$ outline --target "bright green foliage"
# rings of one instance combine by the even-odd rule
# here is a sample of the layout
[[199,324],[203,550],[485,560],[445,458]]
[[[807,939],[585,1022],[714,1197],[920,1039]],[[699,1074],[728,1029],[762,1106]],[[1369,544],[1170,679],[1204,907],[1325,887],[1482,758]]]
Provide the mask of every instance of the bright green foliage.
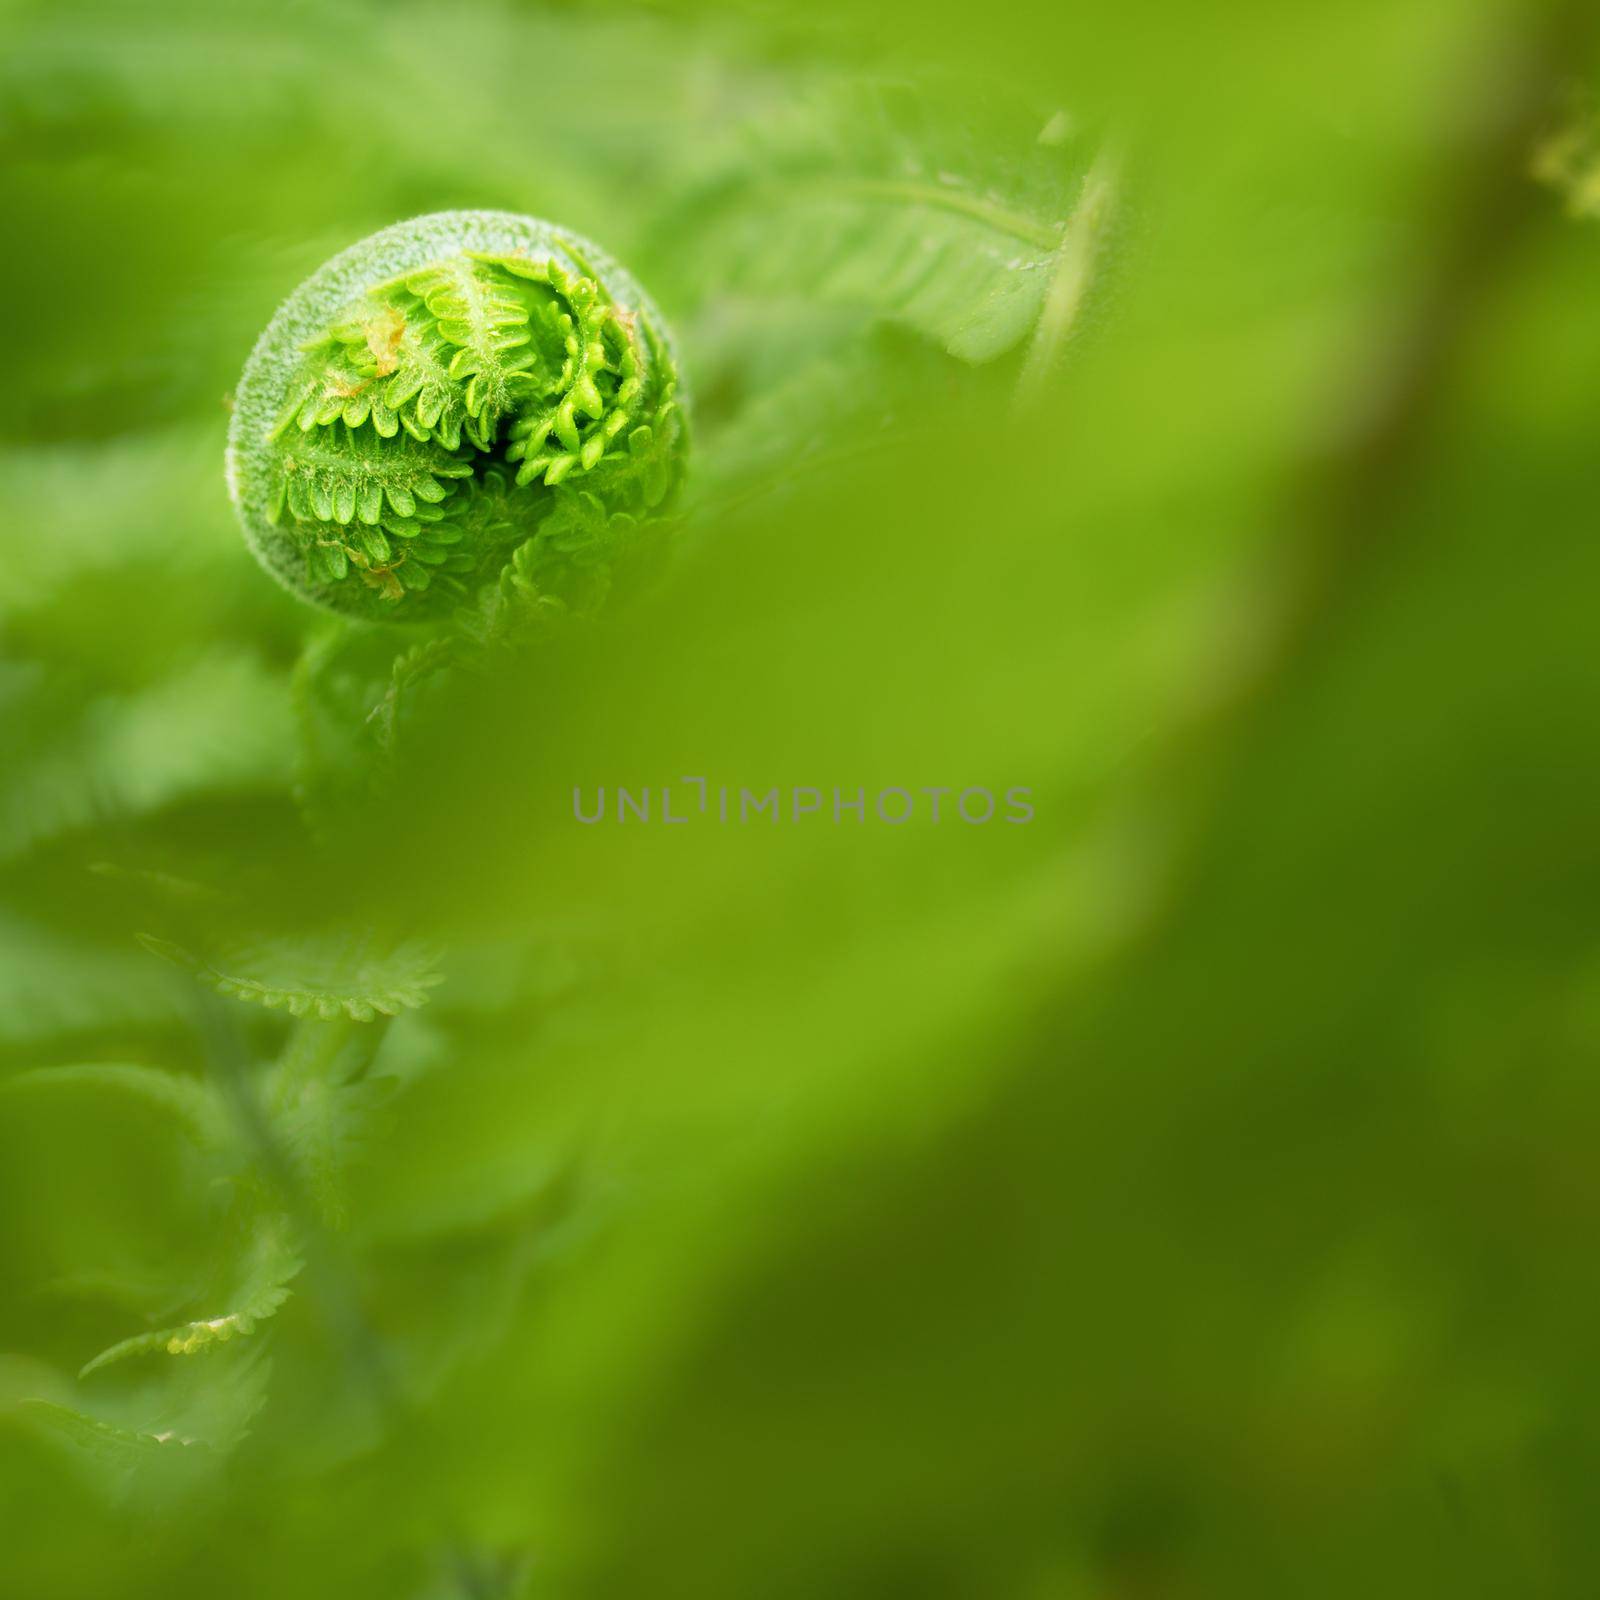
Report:
[[[647,299],[596,250],[540,223],[490,213],[447,213],[391,228],[328,264],[278,313],[246,371],[230,455],[232,479],[245,529],[265,563],[306,597],[352,615],[409,622],[447,615],[527,542],[540,548],[540,586],[560,604],[594,597],[583,569],[602,547],[613,561],[653,530],[683,474],[686,443],[674,362]],[[605,523],[573,545],[567,483],[580,478]]]
[[[750,152],[795,139],[799,78],[765,126],[740,124],[737,158],[719,176],[660,134],[675,118],[637,98],[647,77],[676,97],[708,66],[731,116],[755,111],[737,55],[649,74],[656,44],[562,23],[508,20],[522,55],[559,54],[578,69],[543,86],[537,142],[470,135],[478,98],[453,92],[451,114],[479,179],[503,161],[506,202],[577,217],[614,184],[605,234],[640,250],[692,319],[692,356],[627,271],[577,235],[510,212],[441,212],[377,232],[316,271],[271,320],[232,399],[227,481],[249,544],[290,591],[339,614],[320,635],[237,555],[215,484],[216,399],[284,277],[282,257],[184,259],[71,359],[114,400],[125,322],[156,350],[194,306],[162,285],[205,283],[228,310],[199,343],[216,373],[169,379],[183,423],[137,408],[143,432],[67,437],[19,451],[0,487],[7,525],[51,528],[10,555],[0,614],[24,647],[0,680],[12,759],[0,778],[0,864],[47,887],[0,920],[0,1040],[8,1124],[82,1195],[104,1197],[127,1231],[48,1206],[21,1337],[49,1341],[50,1368],[0,1376],[0,1421],[14,1387],[17,1417],[111,1503],[164,1509],[200,1504],[228,1470],[300,1473],[396,1437],[394,1420],[494,1360],[526,1310],[528,1284],[558,1275],[619,1208],[620,1171],[593,1160],[594,1120],[565,1089],[619,1049],[607,976],[617,953],[565,896],[510,932],[390,903],[439,880],[438,815],[414,806],[408,760],[472,699],[516,671],[529,637],[577,650],[586,619],[659,561],[682,522],[684,483],[759,506],[872,449],[925,391],[1023,338],[1040,305],[1038,265],[1061,234],[1084,163],[1046,154],[1047,186],[1011,182],[1013,137],[948,136],[936,158],[968,196],[1004,189],[997,216],[1027,215],[1024,246],[978,216],[874,186],[898,159],[860,140],[855,96],[830,97],[828,150],[749,168]],[[373,68],[346,78],[329,138],[358,113],[398,160],[421,139],[421,120],[393,115],[447,71],[420,33],[334,26],[318,48]],[[146,97],[168,95],[183,31],[127,36],[106,18],[73,43],[90,87],[134,126],[175,127]],[[526,1551],[462,1547],[426,1528],[415,1565],[442,1595],[521,1594]],[[618,142],[659,164],[642,187],[595,150],[588,103],[600,93]],[[584,702],[570,682],[555,707],[533,698],[495,736],[514,752]],[[326,216],[292,225],[298,250],[408,210],[408,199],[356,220],[346,193]],[[229,19],[262,76],[292,102],[308,71]],[[712,380],[697,407],[696,477],[691,479],[679,352]],[[753,259],[740,214],[790,241],[792,262]],[[917,232],[940,263],[918,295],[899,270]],[[471,841],[485,796],[452,796],[450,832]],[[551,190],[523,188],[529,147],[550,153]],[[55,371],[28,369],[41,405],[54,404]],[[423,623],[402,639],[344,619]],[[527,1097],[548,1072],[556,1092],[530,1121]],[[818,181],[837,163],[844,217]],[[205,144],[190,128],[174,161],[190,164]],[[205,119],[261,117],[223,99]],[[274,136],[298,149],[299,106]],[[547,823],[529,815],[526,849],[540,851]],[[982,281],[950,271],[970,247]],[[155,238],[132,225],[124,251]]]
[[[262,1600],[1053,1600],[1586,1595],[1600,1566],[1592,1260],[1600,1119],[1594,497],[1595,257],[1592,123],[1563,101],[1489,171],[1475,142],[1542,6],[1378,0],[1328,7],[649,6],[351,0],[62,0],[10,8],[0,82],[8,368],[0,420],[0,1592],[32,1600],[210,1595]],[[1030,827],[874,822],[874,786],[1033,784]],[[718,824],[721,783],[867,790],[867,821]],[[673,787],[681,828],[574,824],[573,785]],[[672,320],[606,255],[529,216],[567,219],[617,248]],[[1489,228],[1456,214],[1501,181]],[[1362,431],[1401,396],[1401,436]]]

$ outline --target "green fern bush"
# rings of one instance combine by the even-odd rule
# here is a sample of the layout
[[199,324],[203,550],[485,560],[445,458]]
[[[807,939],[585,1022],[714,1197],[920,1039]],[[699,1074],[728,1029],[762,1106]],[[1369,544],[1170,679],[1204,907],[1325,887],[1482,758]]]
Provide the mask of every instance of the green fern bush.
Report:
[[562,604],[598,599],[595,577],[658,529],[683,476],[687,442],[676,362],[661,317],[635,280],[598,248],[547,223],[506,213],[461,211],[432,214],[383,230],[338,255],[302,285],[273,318],[244,369],[228,446],[228,483],[249,543],[266,568],[297,595],[340,613],[370,620],[413,622],[438,617],[512,562],[533,587]]
[[[596,1135],[590,1109],[627,1081],[640,1016],[634,935],[607,905],[605,871],[577,890],[553,876],[509,919],[477,891],[486,877],[513,882],[552,836],[528,805],[526,752],[559,774],[579,715],[623,741],[610,669],[587,677],[585,629],[544,633],[521,653],[527,617],[588,616],[691,526],[707,561],[629,632],[678,663],[670,628],[717,617],[708,568],[754,592],[771,551],[748,557],[786,495],[913,431],[956,388],[1011,416],[1019,370],[1053,361],[1073,322],[1050,313],[1094,229],[1090,148],[1041,138],[1048,110],[991,128],[943,98],[928,112],[875,86],[823,94],[834,70],[749,62],[724,41],[685,36],[665,70],[657,25],[495,8],[477,49],[440,53],[427,33],[266,6],[221,18],[179,1],[133,28],[65,7],[32,25],[40,60],[7,60],[0,78],[43,74],[38,111],[68,152],[102,141],[109,155],[36,198],[40,257],[65,284],[78,209],[121,217],[117,315],[46,323],[11,392],[31,396],[0,482],[0,521],[51,536],[13,540],[0,593],[7,756],[0,774],[0,1199],[16,1200],[13,1257],[0,1260],[0,1415],[26,1465],[0,1481],[70,1485],[112,1539],[127,1508],[189,1538],[268,1481],[309,1503],[353,1462],[383,1463],[458,1414],[483,1472],[501,1401],[478,1413],[460,1386],[504,1380],[503,1348],[526,1295],[629,1209],[634,1159]],[[304,1592],[519,1596],[530,1535],[519,1525],[421,1525],[401,1503],[352,1524],[387,1570],[296,1572]],[[466,193],[496,195],[515,210],[441,210],[373,233],[315,270],[273,315],[234,387],[221,495],[216,401],[283,284],[282,255]],[[443,730],[482,726],[527,669],[540,674],[538,739],[478,739],[461,767],[432,761]],[[260,102],[179,65],[195,40],[235,26]],[[535,105],[482,94],[484,58],[562,60]],[[676,334],[629,271],[579,235],[519,213],[523,205],[592,218],[674,307]],[[160,1581],[98,1552],[95,1586],[130,1593],[182,1587],[170,1550],[150,1556]],[[298,97],[314,60],[348,60],[358,42],[372,66],[309,107]],[[0,1589],[48,1597],[38,1542],[1,1562]],[[320,155],[337,137],[384,180],[357,198]],[[421,773],[462,775],[462,808],[431,808]],[[250,136],[211,172],[204,138],[233,120]],[[109,434],[80,402],[91,391],[139,420]],[[837,600],[869,580],[820,563],[808,577]],[[283,600],[240,555],[233,516],[262,568],[322,616]],[[492,824],[504,794],[519,808],[511,846]],[[680,348],[695,379],[693,475]],[[791,516],[783,545],[802,551],[814,524]],[[433,94],[451,105],[449,120],[408,112]],[[205,1590],[231,1586],[213,1544]],[[251,28],[302,47],[279,60]]]

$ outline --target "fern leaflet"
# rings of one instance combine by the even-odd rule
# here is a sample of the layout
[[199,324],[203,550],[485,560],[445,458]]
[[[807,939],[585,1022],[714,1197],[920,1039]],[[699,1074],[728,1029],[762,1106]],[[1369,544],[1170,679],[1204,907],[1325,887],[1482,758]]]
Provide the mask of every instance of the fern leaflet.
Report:
[[[534,386],[528,303],[492,267],[480,259],[459,254],[401,278],[404,288],[425,306],[441,337],[453,350],[447,371],[452,381],[466,380],[463,401],[468,418],[466,432],[480,451],[492,447],[500,422]],[[377,286],[379,296],[396,285],[392,283]]]
[[301,1269],[302,1261],[291,1245],[287,1218],[269,1215],[258,1222],[227,1303],[232,1308],[215,1316],[197,1319],[126,1339],[101,1352],[80,1370],[80,1379],[123,1359],[156,1351],[174,1355],[191,1355],[253,1332],[258,1324],[275,1313],[289,1296],[288,1285]]

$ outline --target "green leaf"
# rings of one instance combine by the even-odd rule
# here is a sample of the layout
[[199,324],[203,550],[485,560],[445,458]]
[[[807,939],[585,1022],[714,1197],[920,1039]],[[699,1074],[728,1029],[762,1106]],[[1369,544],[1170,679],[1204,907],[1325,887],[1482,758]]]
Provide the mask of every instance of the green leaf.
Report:
[[[465,405],[470,420],[467,431],[480,450],[492,446],[500,422],[531,390],[534,355],[528,302],[490,262],[457,254],[399,280],[427,310],[439,335],[452,352],[446,373],[455,382],[466,378]],[[380,285],[374,292],[380,295],[396,285]]]
[[[470,476],[470,466],[439,444],[405,435],[385,441],[375,429],[350,426],[341,421],[287,442],[273,457],[274,480],[270,508],[275,521],[287,515],[301,522],[377,528],[386,515],[411,518],[420,504],[433,505],[445,500],[455,480]],[[382,559],[387,553],[356,545],[370,559]]]
[[288,1285],[304,1265],[291,1243],[292,1234],[287,1218],[270,1215],[258,1221],[226,1302],[229,1308],[209,1317],[199,1318],[119,1341],[93,1358],[79,1372],[80,1379],[118,1361],[159,1350],[174,1356],[192,1355],[252,1333],[260,1322],[270,1317],[289,1297]]
[[374,1078],[344,1085],[317,1079],[282,1085],[271,1102],[274,1127],[289,1157],[326,1224],[337,1229],[346,1224],[345,1180],[352,1160],[361,1151],[373,1128],[375,1117],[391,1100],[397,1084],[389,1078]]
[[[554,260],[543,262],[514,257],[493,257],[494,265],[517,280],[531,296],[530,319],[543,355],[539,369],[552,374],[536,404],[527,405],[513,425],[507,460],[520,463],[515,481],[521,487],[539,480],[551,488],[569,476],[591,472],[609,457],[621,455],[645,387],[639,329],[621,316],[595,277],[569,272]],[[667,379],[655,415],[663,420],[672,410],[673,379]],[[671,371],[671,366],[653,349],[652,371]],[[570,254],[578,258],[576,246],[565,244]]]
[[660,226],[664,249],[673,233],[686,232],[694,241],[694,292],[706,298],[737,294],[854,306],[913,328],[969,364],[990,361],[1025,342],[1038,323],[1083,185],[1089,155],[1083,140],[1057,136],[1059,121],[978,105],[953,111],[943,103],[883,84],[805,89],[751,124],[732,157],[685,192]]
[[197,1491],[213,1479],[220,1457],[240,1444],[264,1402],[271,1365],[255,1347],[246,1347],[199,1362],[172,1363],[164,1382],[98,1398],[91,1407],[38,1396],[20,1398],[17,1410],[58,1441],[114,1496],[137,1492],[158,1503],[168,1494]]
[[18,1402],[19,1408],[81,1452],[113,1470],[132,1471],[151,1464],[162,1452],[179,1450],[196,1441],[181,1438],[171,1433],[149,1433],[111,1423],[70,1406],[41,1398],[27,1397]]
[[165,985],[151,984],[148,964],[131,945],[101,946],[51,929],[35,921],[0,914],[0,1046],[35,1046],[46,1040],[106,1029],[173,1025],[182,1019],[179,997]]
[[0,861],[35,843],[108,818],[123,819],[201,797],[282,788],[292,742],[288,696],[282,683],[254,654],[217,652],[204,655],[137,692],[91,696],[65,725],[50,729],[39,748],[0,773]]
[[449,374],[456,351],[422,301],[400,288],[373,294],[308,352],[307,368],[274,435],[280,438],[293,424],[305,432],[340,421],[353,428],[369,423],[380,436],[392,437],[402,425],[418,441],[434,440],[453,452],[461,447],[463,424],[469,420],[462,388]]
[[118,1063],[90,1063],[33,1069],[19,1074],[0,1083],[0,1092],[18,1092],[87,1089],[100,1093],[120,1095],[178,1121],[198,1146],[219,1148],[227,1139],[227,1121],[213,1089],[195,1078],[149,1066]]
[[416,941],[388,943],[368,935],[323,931],[223,944],[202,955],[164,939],[141,933],[140,940],[149,949],[189,971],[216,993],[271,1009],[282,1009],[297,1017],[344,1018],[364,1023],[427,1003],[427,990],[442,981],[432,949]]

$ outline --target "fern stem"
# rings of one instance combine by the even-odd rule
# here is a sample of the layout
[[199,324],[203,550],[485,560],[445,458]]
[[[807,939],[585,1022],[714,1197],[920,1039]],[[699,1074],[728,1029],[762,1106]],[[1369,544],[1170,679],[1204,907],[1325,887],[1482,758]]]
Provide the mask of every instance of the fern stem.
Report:
[[1050,284],[1017,386],[1018,405],[1027,405],[1039,395],[1055,363],[1060,350],[1075,325],[1089,289],[1098,257],[1116,201],[1116,160],[1109,154],[1101,156],[1086,178],[1078,204],[1061,237],[1052,267]]
[[830,191],[899,199],[970,217],[998,231],[1041,249],[1055,250],[1062,245],[1064,230],[1039,223],[1032,217],[993,200],[929,182],[917,180],[859,178],[846,180],[830,179],[826,186]]
[[[260,1169],[277,1192],[293,1223],[306,1266],[306,1280],[327,1324],[342,1345],[349,1370],[363,1380],[377,1408],[391,1413],[404,1409],[402,1396],[391,1374],[387,1356],[359,1301],[350,1267],[329,1236],[289,1156],[281,1144],[253,1083],[247,1049],[231,1011],[213,995],[203,992],[196,996],[209,1071],[248,1144],[255,1150]],[[330,1042],[339,1031],[337,1023],[331,1026]],[[293,1047],[305,1048],[297,1038]]]

